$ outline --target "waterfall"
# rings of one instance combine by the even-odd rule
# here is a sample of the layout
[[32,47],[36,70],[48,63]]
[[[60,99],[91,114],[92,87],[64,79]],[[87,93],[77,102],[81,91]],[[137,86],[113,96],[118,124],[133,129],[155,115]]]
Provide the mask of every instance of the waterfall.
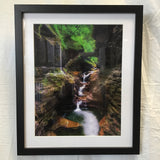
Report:
[[84,73],[83,74],[83,83],[87,83],[85,81],[85,79],[91,75],[93,72],[94,74],[94,71],[90,71],[87,75]]
[[79,115],[83,117],[83,122],[81,124],[83,128],[84,134],[88,136],[94,135],[98,135],[99,131],[99,125],[98,121],[96,117],[92,112],[88,111],[84,111],[76,109],[75,112]]
[[[79,115],[81,115],[84,119],[82,123],[81,124],[83,128],[85,136],[86,135],[98,135],[99,129],[99,124],[97,119],[95,115],[91,112],[87,111],[82,111],[80,108],[80,104],[81,106],[83,101],[82,100],[78,100],[80,101],[77,101],[76,105],[76,109],[73,111],[75,112]],[[79,87],[78,94],[78,96],[84,96],[83,91],[84,87],[85,89],[86,84],[83,84],[83,86]],[[91,71],[87,74],[83,73],[83,83],[86,83],[86,81],[85,81],[87,77],[88,77],[93,73],[95,72],[93,71]]]
[[[83,86],[79,87],[78,94],[78,96],[84,96],[83,91],[86,85],[87,84],[83,84]],[[87,83],[85,81],[85,79],[91,75],[91,74],[95,72],[93,71],[91,71],[87,74],[83,73],[83,83]],[[82,101],[77,101],[77,107],[75,111],[79,111],[80,109],[80,107],[79,107],[82,103]]]
[[80,111],[81,111],[80,107],[79,107],[82,103],[82,101],[78,101],[77,103],[77,107],[75,111],[75,112]]
[[86,85],[83,85],[83,86],[79,88],[78,94],[79,96],[83,96],[84,94],[83,93],[83,89],[84,89]]
[[98,121],[96,117],[92,112],[86,111],[82,111],[81,113],[83,116],[84,120],[82,124],[83,126],[84,134],[87,135],[98,135],[99,129],[99,125]]

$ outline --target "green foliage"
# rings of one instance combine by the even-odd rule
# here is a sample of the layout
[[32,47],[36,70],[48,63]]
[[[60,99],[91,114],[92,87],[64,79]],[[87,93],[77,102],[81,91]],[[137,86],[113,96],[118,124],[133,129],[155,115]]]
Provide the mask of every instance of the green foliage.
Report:
[[85,61],[90,64],[94,67],[96,67],[98,62],[98,57],[91,56],[93,57],[88,57]]
[[[54,37],[56,42],[60,45],[62,49],[69,49],[79,50],[83,49],[85,53],[86,52],[94,52],[95,48],[95,41],[92,37],[93,29],[93,25],[67,25],[53,24],[50,24],[46,25],[49,30],[50,30]],[[39,27],[39,31],[41,28],[41,24]],[[39,32],[40,34],[40,31]]]

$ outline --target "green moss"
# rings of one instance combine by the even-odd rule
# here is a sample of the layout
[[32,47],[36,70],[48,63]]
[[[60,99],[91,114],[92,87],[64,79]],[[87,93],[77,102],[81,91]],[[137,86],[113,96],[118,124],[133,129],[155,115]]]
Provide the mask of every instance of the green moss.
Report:
[[65,68],[63,69],[65,73],[67,73],[67,69]]
[[72,112],[71,114],[65,116],[65,118],[66,118],[72,121],[80,123],[83,122],[84,118],[80,115],[75,114],[77,113]]
[[58,70],[53,73],[47,73],[47,74],[43,80],[42,79],[42,83],[45,87],[50,86],[52,86],[54,89],[54,91],[59,91],[64,85],[68,83],[73,84],[74,82],[74,78],[69,74],[65,74],[61,72],[59,72]]
[[42,80],[42,84],[45,86],[49,85],[49,82],[47,78],[46,77]]

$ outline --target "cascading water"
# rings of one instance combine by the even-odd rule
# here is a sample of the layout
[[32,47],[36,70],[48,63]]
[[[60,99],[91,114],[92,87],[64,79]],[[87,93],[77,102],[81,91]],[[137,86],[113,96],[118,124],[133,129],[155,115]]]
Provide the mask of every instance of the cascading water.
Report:
[[[81,125],[83,126],[84,134],[87,135],[98,135],[99,129],[99,125],[98,121],[96,117],[92,112],[88,111],[83,111],[80,109],[80,105],[81,105],[83,101],[81,100],[79,101],[77,101],[76,106],[77,106],[75,110],[75,112],[79,115],[81,115],[84,119],[82,124]],[[84,96],[84,95],[83,91],[86,85],[87,84],[83,84],[83,86],[79,87],[78,94],[78,96]],[[83,83],[86,83],[86,81],[85,81],[87,77],[88,77],[93,73],[95,72],[93,71],[92,71],[87,74],[83,73]]]
[[83,89],[84,89],[86,85],[84,84],[83,86],[79,88],[78,94],[79,96],[83,96],[84,94],[83,93]]
[[80,111],[81,111],[80,107],[79,107],[82,103],[82,101],[78,101],[77,103],[77,107],[75,111],[75,112]]
[[82,111],[81,113],[84,119],[83,123],[82,124],[85,135],[98,135],[99,129],[99,125],[98,121],[96,117],[92,112],[88,111]]
[[91,75],[93,72],[94,74],[94,71],[90,71],[87,75],[84,73],[83,74],[83,83],[87,83],[85,81],[85,79]]

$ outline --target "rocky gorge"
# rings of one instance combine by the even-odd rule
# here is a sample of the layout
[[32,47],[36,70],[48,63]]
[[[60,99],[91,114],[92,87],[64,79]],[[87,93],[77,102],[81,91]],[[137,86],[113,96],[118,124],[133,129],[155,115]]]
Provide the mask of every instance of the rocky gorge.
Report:
[[[78,73],[74,73],[71,75],[67,75],[63,73],[57,76],[57,81],[63,84],[57,88],[51,83],[53,79],[52,74],[47,76],[48,84],[38,91],[36,92],[42,97],[40,102],[36,102],[36,135],[59,135],[64,134],[83,135],[83,127],[82,123],[84,119],[83,115],[79,113],[77,115],[76,111],[77,105],[83,111],[90,111],[95,115],[99,125],[98,131],[98,135],[120,135],[120,128],[121,106],[121,72],[120,67],[114,67],[109,73],[105,75],[101,74],[99,69],[94,69],[91,74],[87,77],[88,81],[84,82],[82,81],[83,79],[82,74]],[[83,86],[85,82],[85,88],[84,86],[83,91],[83,96],[79,92],[79,88]],[[90,126],[95,125],[91,123]],[[78,102],[82,102],[78,104]]]
[[95,135],[99,136],[120,135],[121,133],[121,70],[122,38],[122,26],[118,25],[74,25],[35,25],[35,106],[35,136],[77,136],[88,136]]

